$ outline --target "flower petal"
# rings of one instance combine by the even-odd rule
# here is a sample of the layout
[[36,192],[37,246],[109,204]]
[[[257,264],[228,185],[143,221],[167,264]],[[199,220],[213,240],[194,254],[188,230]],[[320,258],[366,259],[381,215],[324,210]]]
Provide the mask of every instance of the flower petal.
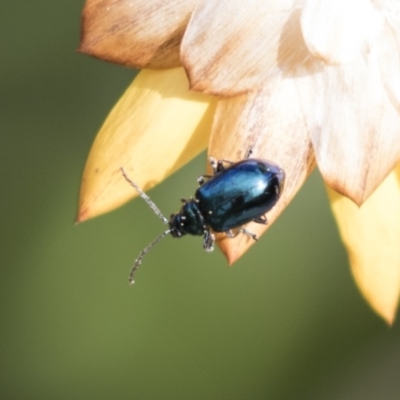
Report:
[[[209,154],[218,159],[226,159],[234,161],[243,159],[251,148],[253,151],[252,157],[270,160],[283,168],[286,174],[286,182],[281,198],[275,207],[267,215],[269,226],[253,223],[246,226],[252,232],[258,235],[262,234],[274,221],[294,196],[315,166],[315,161],[300,105],[293,81],[276,79],[274,83],[258,91],[234,98],[219,101],[213,126],[209,149]],[[239,235],[235,238],[227,238],[225,234],[220,234],[218,238],[220,247],[227,257],[230,264],[237,260],[254,242],[245,235]]]
[[109,0],[87,0],[83,11],[82,22],[81,44],[78,50],[84,53],[109,61],[128,66],[140,68],[144,67],[155,68],[172,68],[180,65],[179,56],[179,48],[181,40],[192,11],[196,2],[195,0],[177,0],[170,2],[159,0],[137,0],[133,1]]
[[362,293],[374,310],[390,324],[393,323],[398,303],[400,290],[400,165],[393,171],[363,205],[360,209],[348,199],[328,188],[328,193],[330,197],[333,211],[338,223],[342,238],[348,250],[352,271],[356,281]]
[[400,118],[399,111],[388,87],[384,84],[377,58],[372,52],[370,56],[358,57],[357,62],[344,66],[327,66],[323,73],[308,75],[296,80],[309,127],[318,165],[325,180],[332,188],[353,200],[358,204],[362,204],[400,160]]
[[84,171],[81,189],[78,222],[91,218],[116,208],[137,195],[135,191],[123,178],[119,168],[124,167],[128,175],[145,191],[175,171],[195,156],[207,146],[216,100],[208,96],[188,91],[188,82],[183,68],[171,69],[173,70],[155,71],[144,70],[138,75],[111,112],[97,136],[92,148]]
[[248,0],[245,5],[242,1],[221,0],[217,1],[207,0],[199,0],[182,42],[181,53],[182,62],[188,72],[191,88],[196,90],[223,96],[233,96],[259,87],[265,83],[266,79],[282,71],[289,71],[295,66],[309,63],[310,54],[303,41],[300,26],[300,11],[299,7],[305,0]]
[[363,48],[367,43],[369,38],[375,36],[383,21],[382,16],[373,6],[371,1],[359,0],[307,0],[301,16],[301,25],[304,38],[308,48],[313,55],[318,58],[329,64],[339,64],[346,63],[361,54]]
[[400,112],[400,76],[399,72],[400,68],[400,2],[391,0],[389,1],[384,0],[385,8],[382,9],[382,13],[385,19],[385,23],[380,36],[375,47],[375,51],[380,62],[382,84],[386,89],[388,97],[392,102],[394,107]]

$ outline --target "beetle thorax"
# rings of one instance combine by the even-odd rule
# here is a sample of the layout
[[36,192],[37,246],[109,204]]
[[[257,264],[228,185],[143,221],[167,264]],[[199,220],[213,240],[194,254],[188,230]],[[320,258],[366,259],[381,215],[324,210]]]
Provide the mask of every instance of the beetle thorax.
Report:
[[174,237],[180,237],[186,234],[195,235],[203,235],[205,230],[204,219],[200,212],[195,200],[186,201],[180,210],[178,214],[172,214],[170,219],[169,224],[171,231],[171,235]]

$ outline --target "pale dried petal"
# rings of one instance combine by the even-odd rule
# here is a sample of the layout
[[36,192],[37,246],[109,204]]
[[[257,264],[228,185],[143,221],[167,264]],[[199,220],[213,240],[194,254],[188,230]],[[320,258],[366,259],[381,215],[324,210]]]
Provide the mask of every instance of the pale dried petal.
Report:
[[195,156],[207,146],[216,100],[211,97],[188,91],[188,82],[183,68],[171,69],[173,70],[155,71],[144,70],[140,73],[118,102],[108,117],[95,140],[86,165],[82,181],[78,221],[82,221],[113,209],[137,195],[136,191],[123,179],[120,168],[124,168],[129,176],[145,191],[167,177]]
[[[283,168],[286,174],[286,181],[282,196],[277,204],[267,215],[269,226],[254,223],[250,223],[246,227],[255,234],[260,235],[270,226],[291,200],[315,166],[315,162],[311,145],[305,125],[300,103],[292,80],[277,80],[273,84],[256,92],[230,99],[220,100],[218,104],[209,147],[209,155],[219,159],[227,159],[235,161],[245,158],[249,149],[253,149],[252,157],[270,160]],[[221,249],[226,255],[230,264],[237,260],[254,242],[247,235],[238,235],[235,239],[228,238],[223,234],[219,236]]]
[[241,1],[221,0],[217,1],[207,0],[200,0],[196,8],[183,38],[181,49],[183,63],[188,72],[191,87],[196,90],[226,96],[231,96],[261,87],[267,79],[281,72],[292,73],[292,68],[301,65],[307,66],[309,62],[313,63],[310,54],[303,41],[300,25],[300,7],[305,0],[250,0],[245,3]]
[[400,114],[400,50],[400,2],[396,0],[385,0],[383,1],[385,8],[381,11],[385,19],[385,23],[374,50],[380,66],[382,83],[386,90],[389,99]]
[[400,160],[400,123],[399,110],[395,108],[396,104],[382,81],[381,71],[374,53],[360,57],[350,65],[337,67],[327,66],[322,73],[304,77],[296,80],[310,132],[319,168],[326,182],[334,189],[352,199],[358,204],[362,204]]
[[342,238],[348,250],[352,271],[358,286],[363,294],[374,310],[391,325],[394,320],[399,298],[400,285],[400,171],[400,165],[393,171],[363,205],[360,209],[351,201],[328,188],[333,211],[338,222]]
[[78,50],[101,59],[137,68],[169,68],[179,66],[179,46],[191,13],[196,2],[195,0],[176,0],[172,2],[161,0],[87,0],[83,11],[82,22],[82,36],[80,46]]
[[328,64],[338,64],[347,63],[360,55],[364,48],[375,36],[380,29],[383,22],[383,17],[373,6],[371,1],[359,0],[307,0],[301,18],[301,22],[302,32],[307,46],[312,54],[316,57],[321,59]]

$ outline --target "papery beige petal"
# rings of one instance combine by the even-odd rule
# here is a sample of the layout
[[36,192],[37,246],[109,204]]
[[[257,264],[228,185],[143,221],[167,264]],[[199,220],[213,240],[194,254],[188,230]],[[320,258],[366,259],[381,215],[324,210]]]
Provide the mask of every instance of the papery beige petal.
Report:
[[376,56],[379,61],[382,83],[386,91],[389,100],[400,114],[400,50],[400,2],[395,0],[381,0],[382,6],[381,12],[384,17],[385,22],[380,33],[379,37],[376,42],[374,49]]
[[310,131],[318,165],[324,179],[333,189],[350,198],[358,204],[362,204],[400,160],[400,122],[399,111],[390,97],[381,77],[381,71],[374,53],[369,56],[365,55],[350,65],[337,67],[327,66],[322,73],[303,77],[295,81],[297,85]]
[[196,90],[228,97],[259,88],[269,78],[279,73],[293,74],[293,67],[303,66],[309,67],[309,62],[314,67],[314,61],[304,43],[301,32],[300,23],[300,7],[305,0],[250,0],[245,3],[241,1],[222,0],[216,1],[200,0],[195,10],[184,36],[181,48],[181,60],[188,72],[191,88]]
[[[291,200],[315,166],[315,162],[311,145],[303,117],[300,103],[292,80],[282,80],[277,79],[274,83],[258,91],[234,98],[219,101],[213,126],[209,149],[209,155],[219,159],[226,159],[234,161],[245,159],[249,149],[253,149],[252,158],[260,158],[270,160],[283,168],[286,175],[286,181],[282,195],[277,204],[267,215],[268,226],[254,223],[247,224],[246,228],[258,235],[262,234],[274,221]],[[246,235],[238,235],[235,239],[228,238],[223,233],[219,238],[219,244],[222,250],[226,255],[230,264],[236,260],[255,242]],[[264,246],[268,245],[267,241],[263,240]]]
[[91,218],[116,208],[137,195],[136,191],[123,179],[120,169],[122,166],[130,178],[136,182],[142,189],[147,190],[171,174],[195,156],[207,146],[216,100],[212,97],[188,91],[188,82],[183,68],[171,69],[173,70],[155,71],[145,70],[140,73],[124,94],[111,112],[97,136],[92,148],[84,171],[81,188],[78,222]]
[[373,6],[371,1],[359,0],[307,0],[304,8],[302,12],[301,21],[302,32],[308,48],[313,55],[318,58],[329,64],[339,64],[348,63],[356,57],[360,56],[365,47],[377,34],[383,23],[383,18],[381,13]]
[[192,11],[196,2],[195,0],[176,0],[172,2],[161,0],[87,0],[83,11],[82,22],[81,44],[78,50],[101,59],[137,68],[169,68],[179,66],[179,48],[181,40]]
[[352,271],[356,281],[362,293],[375,311],[389,323],[393,323],[398,304],[400,288],[400,165],[393,171],[363,205],[359,208],[351,201],[330,189],[328,191],[331,200],[332,208],[338,223],[342,238],[348,250]]

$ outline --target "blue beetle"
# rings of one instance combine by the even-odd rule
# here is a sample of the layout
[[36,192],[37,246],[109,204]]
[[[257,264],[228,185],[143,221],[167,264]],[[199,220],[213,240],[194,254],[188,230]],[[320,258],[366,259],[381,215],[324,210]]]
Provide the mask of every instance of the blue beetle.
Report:
[[133,266],[129,278],[129,282],[134,283],[133,277],[136,270],[140,265],[144,256],[164,237],[169,234],[173,237],[179,238],[187,234],[203,236],[203,248],[209,252],[213,250],[215,239],[213,232],[225,232],[228,237],[234,237],[241,232],[257,241],[257,236],[242,226],[251,221],[263,224],[268,224],[265,215],[277,202],[283,189],[285,177],[284,171],[278,166],[266,160],[250,158],[251,152],[249,152],[248,158],[238,162],[210,159],[213,175],[203,175],[198,178],[199,187],[194,194],[194,198],[182,199],[183,204],[178,213],[171,215],[169,222],[157,207],[145,193],[127,175],[122,167],[121,171],[124,177],[138,192],[156,214],[169,228],[158,237],[140,253]]

